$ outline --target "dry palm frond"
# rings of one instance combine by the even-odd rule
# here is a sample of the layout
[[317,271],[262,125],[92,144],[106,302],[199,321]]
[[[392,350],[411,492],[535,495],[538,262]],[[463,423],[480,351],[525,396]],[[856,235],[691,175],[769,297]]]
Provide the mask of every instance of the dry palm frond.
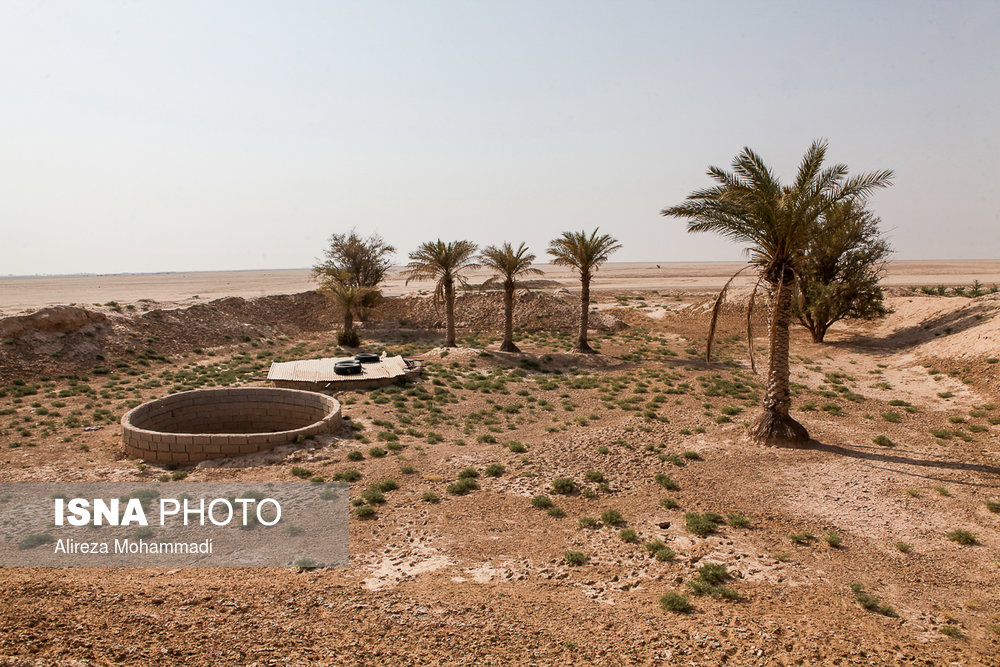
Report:
[[752,265],[748,265],[739,270],[729,278],[720,291],[712,309],[712,315],[708,334],[706,350],[706,361],[711,362],[711,355],[719,313],[726,294],[730,285],[737,276],[744,271],[752,267]]

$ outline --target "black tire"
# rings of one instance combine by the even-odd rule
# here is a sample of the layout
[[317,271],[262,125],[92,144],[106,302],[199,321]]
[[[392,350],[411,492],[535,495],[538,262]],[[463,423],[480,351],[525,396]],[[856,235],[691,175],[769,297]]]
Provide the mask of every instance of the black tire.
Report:
[[372,353],[363,352],[355,355],[354,359],[359,362],[363,364],[368,363],[376,363],[380,361],[380,357],[376,354]]
[[348,361],[337,362],[334,367],[334,372],[339,375],[347,375],[360,374],[362,371],[361,364],[356,361],[352,360]]

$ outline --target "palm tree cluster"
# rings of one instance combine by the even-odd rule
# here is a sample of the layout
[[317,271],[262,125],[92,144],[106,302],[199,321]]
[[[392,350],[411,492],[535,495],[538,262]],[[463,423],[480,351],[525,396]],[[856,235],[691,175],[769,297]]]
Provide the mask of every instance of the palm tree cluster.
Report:
[[[412,280],[436,280],[434,297],[437,302],[444,302],[446,310],[446,347],[456,347],[455,318],[455,303],[456,287],[468,284],[463,273],[469,270],[485,267],[491,271],[491,276],[483,285],[500,285],[504,296],[504,339],[500,349],[509,352],[520,352],[513,340],[513,314],[515,295],[526,277],[541,274],[540,270],[533,266],[536,257],[523,242],[516,249],[507,241],[499,246],[489,245],[476,257],[477,245],[469,241],[445,242],[439,239],[421,245],[408,255],[410,260],[404,271],[407,285]],[[584,232],[565,232],[559,237],[551,241],[547,251],[553,258],[553,263],[572,267],[581,277],[581,311],[579,339],[573,351],[584,353],[594,353],[587,340],[587,334],[590,302],[590,285],[594,272],[621,246],[616,239],[595,229],[589,236]]]
[[[742,270],[756,271],[756,281],[749,297],[746,319],[751,369],[756,372],[751,324],[755,298],[762,287],[771,302],[768,323],[769,353],[763,411],[751,428],[751,436],[763,444],[797,446],[809,440],[807,429],[790,416],[789,328],[794,315],[820,342],[830,324],[846,317],[874,318],[885,314],[878,282],[890,248],[881,238],[876,217],[865,206],[870,194],[891,184],[894,172],[887,170],[851,175],[843,163],[824,168],[828,143],[818,139],[805,152],[792,183],[783,183],[757,153],[746,147],[733,159],[731,171],[713,166],[706,172],[715,185],[691,192],[683,203],[661,210],[661,215],[686,219],[688,232],[714,232],[744,245],[750,263],[726,282],[714,305],[707,339],[706,360],[710,360],[719,313],[729,286]],[[517,290],[525,286],[525,278],[542,273],[533,265],[536,257],[524,243],[491,245],[481,250],[468,240],[447,241],[427,241],[411,252],[403,274],[407,281],[435,280],[434,300],[446,308],[446,347],[456,347],[455,302],[457,289],[467,285],[467,272],[486,267],[491,274],[484,285],[498,285],[504,293],[504,335],[500,350],[515,353],[513,314]],[[326,260],[313,270],[345,309],[345,332],[353,332],[353,320],[371,301],[388,268],[393,248],[376,235],[362,239],[354,233],[333,236]],[[595,354],[588,341],[591,282],[595,273],[621,246],[617,239],[596,229],[589,233],[565,231],[546,248],[554,264],[571,267],[581,282],[579,335],[573,352]]]

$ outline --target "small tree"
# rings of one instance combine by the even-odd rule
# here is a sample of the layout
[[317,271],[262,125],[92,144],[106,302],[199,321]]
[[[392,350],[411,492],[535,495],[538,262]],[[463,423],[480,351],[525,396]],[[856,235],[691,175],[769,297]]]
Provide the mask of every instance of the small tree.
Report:
[[446,243],[439,239],[434,242],[425,242],[409,255],[410,261],[404,271],[407,285],[411,280],[428,279],[437,280],[434,295],[435,303],[445,302],[446,310],[446,347],[456,347],[455,320],[455,294],[456,284],[467,284],[462,272],[480,266],[473,260],[478,247],[470,241],[457,241]]
[[360,335],[354,326],[354,319],[363,306],[365,298],[371,288],[349,286],[341,282],[332,282],[327,287],[343,311],[344,322],[343,329],[337,336],[338,344],[350,347],[356,347],[360,345]]
[[551,241],[547,252],[554,257],[553,263],[573,267],[579,274],[581,282],[581,309],[579,340],[572,350],[579,353],[596,354],[588,342],[589,310],[590,302],[590,285],[594,272],[616,251],[621,248],[621,244],[608,234],[598,236],[599,227],[588,236],[585,232],[564,232],[562,236]]
[[368,309],[376,306],[382,293],[377,289],[390,267],[395,248],[387,243],[379,234],[373,234],[363,238],[353,228],[349,233],[333,234],[330,239],[328,248],[324,252],[324,258],[313,267],[313,277],[322,287],[329,288],[336,284],[362,289],[362,295],[356,311],[359,319],[364,320]]
[[793,300],[793,312],[799,320],[811,333],[814,342],[823,343],[826,332],[833,323],[848,318],[870,320],[885,316],[889,311],[884,305],[882,289],[879,284],[886,262],[892,251],[888,243],[881,237],[878,218],[856,201],[848,200],[833,207],[824,214],[811,237],[802,261],[798,279],[798,299]]
[[504,294],[504,313],[505,317],[504,338],[500,351],[521,352],[513,342],[513,304],[515,292],[520,283],[520,278],[529,275],[539,275],[543,272],[531,265],[536,258],[522,242],[516,252],[509,242],[505,242],[501,247],[490,246],[483,250],[479,261],[481,265],[492,270],[495,274],[486,281],[485,285],[500,283]]

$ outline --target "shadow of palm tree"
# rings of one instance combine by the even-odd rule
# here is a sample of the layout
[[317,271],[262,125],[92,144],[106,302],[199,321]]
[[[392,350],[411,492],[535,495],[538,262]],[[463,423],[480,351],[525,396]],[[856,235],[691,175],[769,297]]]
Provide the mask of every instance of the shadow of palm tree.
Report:
[[910,456],[879,451],[868,451],[823,443],[813,439],[798,448],[826,452],[842,456],[885,463],[891,463],[944,470],[957,470],[977,472],[996,477],[1000,482],[1000,466],[939,459],[918,458]]

